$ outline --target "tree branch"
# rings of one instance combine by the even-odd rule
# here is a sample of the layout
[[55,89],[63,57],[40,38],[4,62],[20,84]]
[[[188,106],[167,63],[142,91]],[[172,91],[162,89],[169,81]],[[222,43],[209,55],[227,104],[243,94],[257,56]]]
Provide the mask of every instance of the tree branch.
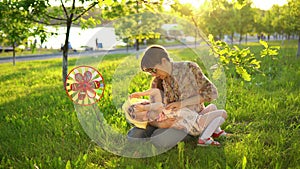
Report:
[[60,0],[61,2],[62,7],[65,13],[66,18],[69,19],[68,13],[65,6],[64,5],[63,0]]
[[33,18],[31,18],[31,20],[37,23],[38,23],[50,26],[58,25],[62,25],[67,23],[64,21],[64,22],[50,23],[44,22],[46,21],[37,20]]
[[93,2],[93,4],[92,4],[80,14],[75,18],[74,17],[73,21],[79,20],[78,19],[92,8],[98,4],[98,2]]
[[51,19],[57,20],[64,21],[65,19],[52,16],[45,13],[46,16]]
[[211,43],[207,40],[206,39],[198,29],[199,29],[198,25],[193,16],[192,18],[191,18],[193,22],[195,27],[196,27],[197,32],[199,35],[205,42],[208,46],[212,48],[212,47]]

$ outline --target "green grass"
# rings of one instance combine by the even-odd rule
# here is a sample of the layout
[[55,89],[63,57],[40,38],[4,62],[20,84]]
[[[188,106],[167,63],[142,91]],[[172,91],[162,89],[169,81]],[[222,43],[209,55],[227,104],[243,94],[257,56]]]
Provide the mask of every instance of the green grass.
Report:
[[[197,147],[195,142],[181,143],[165,153],[152,157],[139,159],[122,157],[113,154],[104,150],[92,141],[84,131],[78,119],[73,105],[65,93],[61,80],[61,59],[55,59],[39,61],[19,62],[14,66],[10,63],[0,64],[1,73],[0,78],[1,91],[0,100],[0,168],[56,168],[121,168],[133,169],[140,168],[169,169],[180,168],[247,168],[252,169],[273,168],[300,168],[300,108],[300,61],[295,56],[296,47],[295,43],[281,42],[275,42],[274,45],[283,45],[277,61],[270,58],[259,58],[262,62],[261,70],[266,75],[258,74],[253,75],[251,82],[244,82],[238,78],[234,78],[227,74],[226,110],[229,116],[223,127],[234,135],[230,138],[219,140],[224,145],[220,148],[209,147],[207,148]],[[118,88],[113,85],[113,75],[118,66],[137,66],[124,63],[128,59],[124,53],[119,55],[109,55],[102,58],[101,64],[95,65],[101,72],[105,80],[106,86],[104,97],[98,104],[105,117],[112,126],[125,134],[131,126],[127,124],[118,107],[123,101],[113,102],[112,88]],[[139,73],[130,81],[128,92],[143,90],[149,86],[149,76]],[[180,56],[193,54],[192,50],[173,50],[172,54]],[[69,69],[78,64],[78,59],[69,59]],[[254,52],[261,48],[257,43],[249,45]],[[79,63],[91,63],[87,59]],[[131,73],[124,70],[123,74]]]

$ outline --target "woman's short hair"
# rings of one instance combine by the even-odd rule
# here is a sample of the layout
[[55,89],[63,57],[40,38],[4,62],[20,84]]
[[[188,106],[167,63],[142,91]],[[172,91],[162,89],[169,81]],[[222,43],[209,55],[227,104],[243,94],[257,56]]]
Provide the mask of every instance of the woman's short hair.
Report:
[[167,51],[163,46],[157,45],[151,45],[153,46],[149,46],[144,53],[144,54],[141,61],[141,68],[143,71],[147,68],[152,68],[156,65],[161,63],[162,58],[164,58],[170,61],[169,55]]

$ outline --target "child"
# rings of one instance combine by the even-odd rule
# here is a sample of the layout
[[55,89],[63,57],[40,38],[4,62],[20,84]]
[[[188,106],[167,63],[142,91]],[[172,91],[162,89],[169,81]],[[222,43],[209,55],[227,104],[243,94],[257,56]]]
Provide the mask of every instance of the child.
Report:
[[137,92],[130,95],[128,99],[137,98],[143,96],[150,96],[153,102],[150,103],[149,101],[145,100],[124,107],[126,116],[127,119],[138,127],[145,128],[148,123],[153,121],[162,122],[169,118],[174,118],[174,123],[172,126],[172,128],[180,129],[194,136],[201,135],[198,140],[198,145],[201,146],[213,145],[214,146],[220,146],[219,142],[213,140],[211,137],[213,134],[217,135],[218,134],[221,135],[226,133],[222,130],[220,134],[220,130],[219,126],[226,120],[227,115],[225,110],[217,110],[215,105],[212,104],[205,108],[200,114],[187,108],[182,108],[176,111],[169,110],[165,109],[162,100],[161,94],[159,89],[154,88],[143,92]]

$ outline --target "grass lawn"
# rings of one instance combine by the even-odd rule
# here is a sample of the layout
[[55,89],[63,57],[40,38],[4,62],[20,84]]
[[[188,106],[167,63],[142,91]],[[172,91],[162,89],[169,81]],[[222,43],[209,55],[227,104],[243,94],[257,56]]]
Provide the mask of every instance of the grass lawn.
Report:
[[[205,168],[226,168],[230,169],[243,168],[256,169],[268,168],[273,169],[300,168],[300,64],[300,58],[296,58],[296,42],[274,42],[275,45],[282,45],[278,58],[274,60],[267,57],[257,59],[262,61],[261,70],[264,74],[254,74],[251,82],[245,82],[238,78],[226,73],[226,103],[225,108],[228,113],[228,119],[222,126],[227,132],[234,133],[232,137],[220,140],[222,147],[218,148],[212,147],[197,147],[195,142],[182,143],[163,154],[146,158],[131,158],[121,157],[102,149],[85,133],[79,121],[73,104],[66,95],[61,78],[61,59],[55,59],[39,61],[17,62],[16,67],[9,63],[0,64],[1,73],[0,78],[1,91],[0,100],[0,168],[119,168],[133,169],[140,168],[162,169]],[[100,71],[104,77],[106,86],[104,96],[98,104],[108,122],[125,134],[131,127],[125,120],[112,95],[114,73],[126,59],[127,54],[105,55],[100,65],[95,65]],[[148,87],[150,78],[144,74],[140,74],[131,81],[128,92],[143,90]],[[80,62],[76,59],[69,59],[69,70]],[[254,52],[261,48],[256,42],[248,45]],[[170,52],[177,55],[191,54],[188,49],[183,52],[176,50]]]

